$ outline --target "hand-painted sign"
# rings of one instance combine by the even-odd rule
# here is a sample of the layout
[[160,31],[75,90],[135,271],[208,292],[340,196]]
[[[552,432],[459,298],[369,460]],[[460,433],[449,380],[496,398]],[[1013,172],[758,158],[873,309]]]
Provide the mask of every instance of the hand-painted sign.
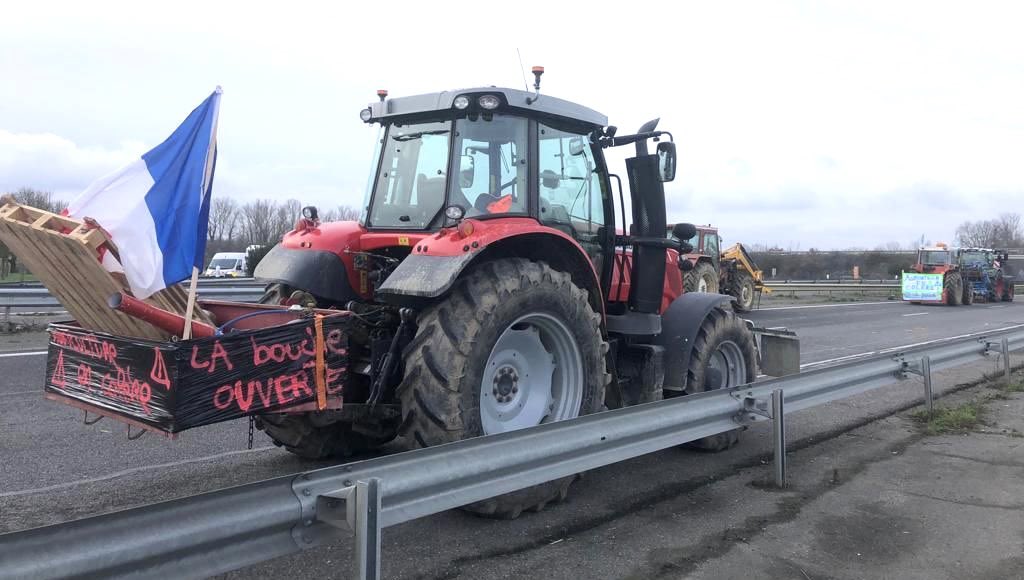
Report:
[[[325,396],[340,396],[348,365],[347,316],[330,316],[323,319],[321,332],[316,332],[313,319],[273,327],[173,343],[133,339],[88,331],[69,325],[51,325],[46,391],[87,404],[99,411],[119,415],[169,433],[295,405],[317,401],[318,371]],[[316,346],[322,344],[323,363],[318,370]]]
[[901,286],[903,299],[907,301],[942,301],[944,274],[924,274],[920,273],[904,272],[902,276],[902,282]]

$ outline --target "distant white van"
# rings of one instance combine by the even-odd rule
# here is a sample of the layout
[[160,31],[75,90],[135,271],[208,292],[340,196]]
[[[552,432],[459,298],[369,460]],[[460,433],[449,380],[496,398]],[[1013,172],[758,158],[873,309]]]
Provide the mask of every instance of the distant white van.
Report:
[[205,277],[244,277],[246,274],[246,267],[247,257],[246,253],[238,252],[219,252],[214,254],[210,263],[204,274]]

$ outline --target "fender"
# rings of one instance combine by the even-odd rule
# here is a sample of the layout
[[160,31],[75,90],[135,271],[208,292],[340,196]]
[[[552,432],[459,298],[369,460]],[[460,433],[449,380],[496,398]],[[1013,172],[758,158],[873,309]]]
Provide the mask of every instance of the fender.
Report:
[[305,290],[320,298],[325,298],[340,305],[358,297],[351,287],[344,263],[338,255],[328,250],[286,248],[283,243],[279,243],[260,261],[254,272],[254,277],[259,280],[274,283],[280,283]]
[[664,386],[670,390],[681,390],[685,387],[686,375],[692,351],[692,346],[703,321],[714,308],[731,302],[733,298],[727,295],[704,293],[687,293],[676,298],[662,314],[662,333],[653,337],[652,343],[665,348],[665,363]]
[[491,259],[513,256],[545,261],[557,269],[568,272],[577,285],[588,291],[592,308],[604,318],[604,304],[597,274],[584,249],[570,236],[559,230],[542,225],[532,218],[511,217],[486,220],[466,219],[460,228],[448,228],[422,240],[413,249],[412,253],[401,262],[376,291],[383,300],[399,303],[406,298],[436,298],[446,293],[470,264]]

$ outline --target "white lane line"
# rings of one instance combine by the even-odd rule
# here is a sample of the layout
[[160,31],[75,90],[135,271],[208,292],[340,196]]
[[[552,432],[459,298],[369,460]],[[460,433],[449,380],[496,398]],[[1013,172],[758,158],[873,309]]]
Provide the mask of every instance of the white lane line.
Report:
[[884,302],[847,303],[839,304],[810,305],[798,306],[771,307],[767,308],[759,308],[751,312],[799,309],[824,308],[844,307],[855,306],[890,304],[903,304],[899,301],[888,301]]
[[989,333],[1024,328],[1024,324],[1018,324],[1006,327],[947,337],[892,347],[888,347],[880,350],[861,353],[830,359],[805,363],[800,365],[801,369],[849,360],[873,355],[901,351],[909,348],[974,336],[984,336]]
[[930,314],[926,312],[918,312],[920,313],[916,313],[904,314],[901,316],[906,317],[925,315]]
[[275,445],[251,449],[235,450],[207,456],[172,462],[132,468],[100,476],[37,488],[20,490],[0,493],[0,498],[16,497],[72,488],[81,485],[100,482],[123,477],[129,475],[156,469],[172,468],[195,463],[219,459],[227,457],[276,449]]
[[10,353],[0,354],[0,358],[15,357],[44,355],[47,354],[47,351],[32,351],[30,352],[24,352]]
[[28,390],[8,392],[0,392],[0,396],[9,396],[31,394],[38,394],[42,395],[43,393],[42,389],[36,389],[34,390]]

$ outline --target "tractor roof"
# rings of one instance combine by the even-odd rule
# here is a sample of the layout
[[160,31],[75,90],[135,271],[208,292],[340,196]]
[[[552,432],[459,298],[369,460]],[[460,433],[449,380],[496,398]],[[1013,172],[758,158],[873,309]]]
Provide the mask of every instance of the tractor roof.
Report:
[[607,126],[608,120],[605,115],[579,104],[542,94],[531,103],[527,101],[535,98],[535,93],[514,89],[495,87],[479,87],[387,99],[387,101],[370,103],[371,121],[378,121],[399,117],[452,109],[455,98],[461,95],[471,96],[472,103],[481,95],[488,94],[499,96],[503,101],[498,110],[510,108],[585,123],[595,128]]

